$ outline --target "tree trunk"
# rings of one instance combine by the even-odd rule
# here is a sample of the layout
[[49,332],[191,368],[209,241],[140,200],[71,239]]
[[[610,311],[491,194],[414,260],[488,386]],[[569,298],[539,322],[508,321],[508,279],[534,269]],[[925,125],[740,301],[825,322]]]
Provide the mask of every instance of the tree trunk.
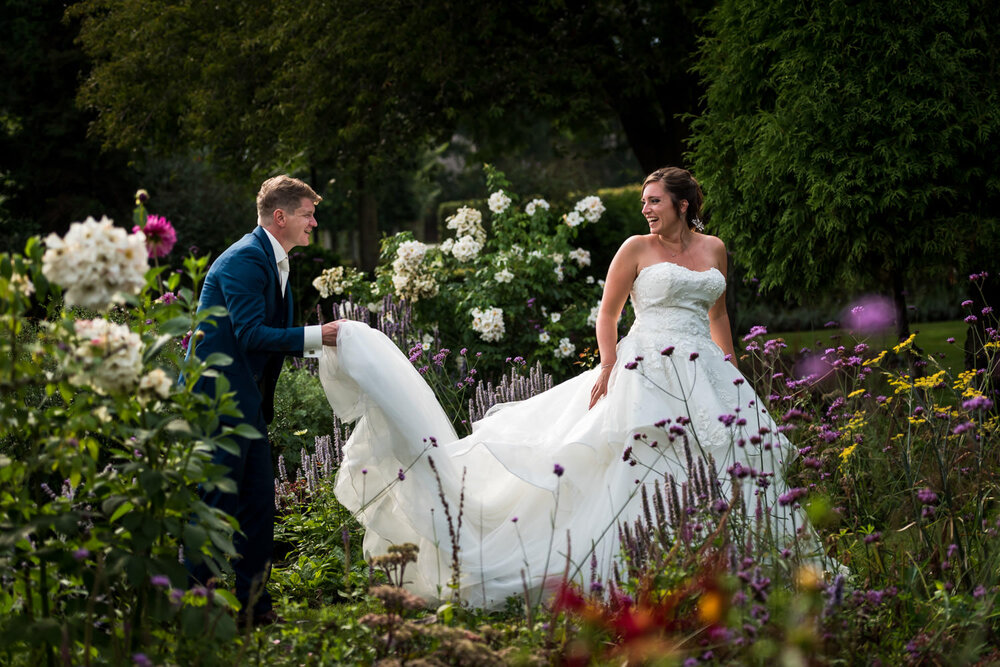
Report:
[[379,256],[378,219],[377,201],[374,194],[362,187],[359,194],[358,216],[359,220],[360,270],[370,272],[374,270],[378,262]]
[[891,270],[891,277],[893,296],[896,318],[897,337],[900,342],[909,338],[910,332],[903,277],[901,270],[895,268]]
[[[974,370],[988,368],[989,358],[983,344],[992,340],[988,328],[995,329],[997,325],[996,317],[1000,310],[1000,277],[990,270],[988,278],[981,281],[969,281],[967,286],[968,298],[973,302],[968,314],[976,315],[976,320],[968,325],[964,347],[965,355],[965,370]],[[992,313],[983,314],[983,309],[988,307],[993,308]]]
[[631,100],[623,100],[617,106],[616,110],[628,142],[643,171],[648,174],[663,166],[682,166],[682,146],[660,122],[653,111],[649,108],[648,103]]

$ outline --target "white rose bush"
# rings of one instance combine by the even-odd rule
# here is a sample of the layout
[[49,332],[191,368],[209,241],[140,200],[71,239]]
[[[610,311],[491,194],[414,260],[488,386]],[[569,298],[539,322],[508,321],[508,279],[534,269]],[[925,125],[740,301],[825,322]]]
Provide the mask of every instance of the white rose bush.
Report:
[[90,664],[99,656],[132,664],[132,655],[166,627],[176,640],[179,662],[192,662],[200,642],[234,637],[236,599],[225,589],[189,588],[181,554],[226,573],[236,520],[202,503],[197,486],[226,489],[232,484],[210,458],[216,448],[233,449],[229,434],[254,435],[247,428],[218,428],[219,416],[239,414],[224,385],[215,397],[191,393],[192,381],[229,358],[198,359],[197,340],[185,335],[204,320],[224,314],[219,308],[198,313],[196,296],[209,258],[187,257],[183,270],[166,274],[166,267],[151,267],[145,235],[115,225],[111,219],[90,219],[70,224],[66,234],[30,239],[23,253],[0,253],[0,489],[0,644],[3,656],[61,654],[59,664]]
[[[559,214],[559,206],[537,196],[523,203],[500,172],[486,168],[488,196],[483,210],[463,205],[444,221],[448,236],[438,245],[425,245],[406,232],[385,239],[374,285],[360,282],[342,295],[320,294],[333,300],[370,300],[375,293],[409,303],[417,330],[432,331],[451,346],[471,348],[482,353],[481,366],[486,371],[498,370],[515,355],[532,364],[539,362],[558,379],[579,371],[574,366],[580,352],[594,353],[596,346],[593,324],[588,323],[591,306],[601,295],[601,289],[591,272],[591,252],[573,242],[582,226],[599,224],[604,207],[600,198],[592,195],[572,200],[565,214]],[[548,311],[561,314],[555,320],[547,316]]]

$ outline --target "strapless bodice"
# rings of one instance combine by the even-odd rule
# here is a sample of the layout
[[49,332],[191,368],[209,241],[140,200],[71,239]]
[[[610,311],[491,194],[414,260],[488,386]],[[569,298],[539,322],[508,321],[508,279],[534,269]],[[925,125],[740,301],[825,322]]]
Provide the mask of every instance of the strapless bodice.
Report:
[[691,338],[703,341],[710,338],[708,311],[725,290],[725,280],[721,272],[714,267],[705,271],[696,271],[672,262],[661,262],[641,269],[632,286],[631,298],[635,314],[635,321],[630,332],[662,340]]

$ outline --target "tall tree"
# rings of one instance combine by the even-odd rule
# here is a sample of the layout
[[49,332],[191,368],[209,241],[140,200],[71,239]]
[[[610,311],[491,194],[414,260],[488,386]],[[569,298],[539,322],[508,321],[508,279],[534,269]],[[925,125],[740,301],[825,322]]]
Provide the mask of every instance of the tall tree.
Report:
[[433,138],[447,140],[460,124],[472,130],[475,142],[516,135],[539,115],[577,133],[606,134],[610,118],[619,122],[644,170],[679,161],[686,130],[681,114],[693,110],[698,91],[689,69],[696,38],[695,23],[708,1],[666,3],[643,0],[478,4],[435,1],[389,0],[376,6],[362,0],[282,2],[184,3],[168,0],[84,0],[70,12],[81,19],[81,41],[96,64],[79,98],[99,112],[98,129],[110,145],[131,148],[149,143],[162,147],[184,143],[211,148],[219,160],[244,171],[267,172],[279,166],[304,165],[350,186],[356,194],[366,267],[373,263],[377,187],[393,179]]
[[70,222],[92,216],[124,217],[130,213],[135,182],[123,155],[115,152],[102,153],[98,142],[87,139],[87,128],[93,115],[75,106],[74,93],[87,64],[85,55],[74,42],[75,31],[63,22],[64,2],[49,0],[5,0],[0,25],[0,69],[5,75],[0,91],[0,222],[3,228],[1,248],[20,251],[27,236],[32,234],[64,231]]
[[906,3],[838,0],[804,5],[794,0],[722,0],[709,16],[698,68],[707,88],[705,111],[694,124],[692,162],[707,189],[713,225],[729,242],[737,261],[766,288],[777,288],[800,300],[820,289],[868,289],[886,284],[897,300],[900,336],[909,331],[902,297],[908,278],[933,279],[955,269],[992,267],[1000,239],[1000,155],[994,147],[1000,134],[1000,41],[994,28],[1000,20],[1000,6],[988,0],[924,0]]

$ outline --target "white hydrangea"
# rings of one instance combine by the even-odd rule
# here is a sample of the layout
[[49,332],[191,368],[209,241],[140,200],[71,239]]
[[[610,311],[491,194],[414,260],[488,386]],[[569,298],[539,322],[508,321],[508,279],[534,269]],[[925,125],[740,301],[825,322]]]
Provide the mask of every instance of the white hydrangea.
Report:
[[397,260],[401,260],[408,264],[413,265],[419,264],[423,259],[427,251],[427,247],[424,243],[414,240],[402,242],[398,247],[396,252],[397,256]]
[[505,329],[503,318],[503,309],[495,307],[490,307],[482,310],[475,308],[470,311],[473,318],[472,326],[473,330],[480,334],[481,339],[488,342],[495,342],[500,340],[504,337]]
[[579,212],[574,210],[564,215],[563,219],[566,225],[572,228],[578,226],[584,222],[584,218]]
[[499,214],[505,211],[511,204],[511,200],[509,196],[501,190],[498,190],[490,195],[488,202],[488,206],[494,214]]
[[494,274],[494,280],[499,283],[510,283],[514,278],[514,274],[506,268],[503,269]]
[[578,266],[582,267],[591,265],[591,256],[590,252],[582,248],[576,248],[576,249],[568,253],[569,258],[574,261],[577,262]]
[[483,245],[472,236],[468,235],[459,238],[451,247],[451,253],[459,262],[467,262],[471,261],[477,257],[482,249]]
[[533,216],[537,210],[550,210],[550,205],[545,199],[537,198],[529,202],[525,207],[525,211],[529,216]]
[[137,385],[142,371],[142,356],[143,346],[140,336],[130,330],[128,326],[99,318],[91,320],[78,320],[73,323],[77,339],[71,357],[80,366],[77,372],[70,378],[72,383],[78,386],[90,386],[100,393],[131,393]]
[[589,222],[597,222],[606,209],[603,203],[599,197],[592,195],[582,199],[575,205],[574,210],[581,213],[584,218]]
[[145,237],[142,232],[128,233],[122,228],[114,226],[111,220],[104,216],[99,222],[89,216],[85,221],[72,223],[64,238],[51,233],[45,240],[47,249],[43,257],[42,271],[48,280],[64,287],[64,298],[67,305],[102,310],[114,303],[123,301],[122,294],[138,294],[145,285],[145,274],[149,267]]
[[[485,244],[486,236],[482,223],[482,213],[478,210],[467,207],[462,207],[454,214],[446,219],[446,227],[456,232],[456,237],[471,236],[481,244]],[[442,250],[447,252],[451,249],[447,239],[442,245]],[[444,247],[448,244],[448,250]]]
[[596,306],[592,307],[587,319],[587,324],[592,327],[596,326],[597,321],[600,309],[601,301],[598,301]]
[[543,344],[549,342],[550,340],[550,336],[547,332],[543,331],[539,334],[538,338],[539,342]]
[[139,383],[139,399],[141,403],[147,402],[150,398],[157,397],[164,400],[169,397],[171,388],[174,384],[169,375],[162,368],[155,368],[143,376]]
[[314,279],[312,284],[320,293],[321,298],[327,298],[333,295],[341,295],[347,292],[362,280],[362,275],[350,267],[338,266],[324,269],[320,276]]
[[553,353],[557,358],[569,358],[575,351],[575,346],[566,336],[560,339],[558,347]]
[[427,251],[427,246],[419,241],[406,241],[397,248],[397,256],[392,265],[393,270],[392,281],[394,291],[401,298],[415,302],[422,298],[434,297],[438,292],[439,286],[432,273],[422,264]]

